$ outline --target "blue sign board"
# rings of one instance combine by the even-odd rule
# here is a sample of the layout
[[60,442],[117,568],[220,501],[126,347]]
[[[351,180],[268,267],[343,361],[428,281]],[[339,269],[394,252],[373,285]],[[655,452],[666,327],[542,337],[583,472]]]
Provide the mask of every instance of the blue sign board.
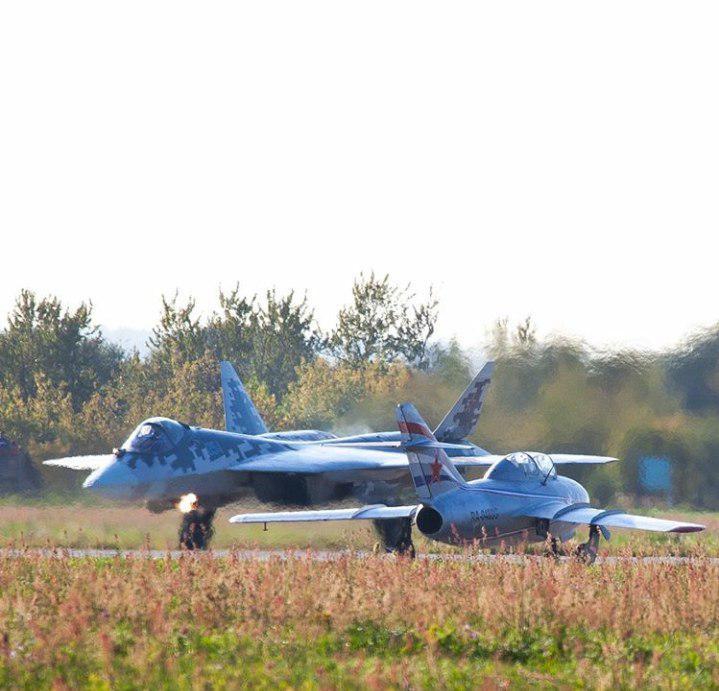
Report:
[[648,456],[640,459],[639,464],[639,479],[641,487],[648,492],[670,492],[672,487],[671,476],[671,468],[670,459],[663,457],[654,457]]

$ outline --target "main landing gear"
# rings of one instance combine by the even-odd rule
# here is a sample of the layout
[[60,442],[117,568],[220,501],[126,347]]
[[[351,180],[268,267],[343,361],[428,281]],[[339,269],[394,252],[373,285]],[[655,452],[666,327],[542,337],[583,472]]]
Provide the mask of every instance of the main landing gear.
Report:
[[412,539],[412,523],[410,518],[399,518],[401,519],[380,520],[372,521],[380,539],[380,545],[385,552],[415,558],[416,552]]
[[[589,537],[587,542],[580,544],[576,549],[574,553],[575,558],[588,565],[594,563],[598,554],[598,549],[601,532],[598,526],[594,525],[589,525]],[[549,544],[549,548],[545,555],[557,559],[568,555],[562,547],[560,542],[556,537],[549,535],[550,540]]]
[[581,544],[577,547],[576,554],[576,558],[588,565],[593,563],[597,557],[600,535],[600,531],[598,525],[590,525],[589,530],[589,537],[587,542]]
[[548,556],[554,557],[556,559],[563,556],[566,556],[566,553],[557,537],[551,536],[550,543],[550,550]]
[[198,549],[202,550],[207,549],[214,533],[213,520],[217,509],[209,509],[197,506],[182,515],[182,522],[180,527],[179,536],[180,548],[183,549],[193,550]]

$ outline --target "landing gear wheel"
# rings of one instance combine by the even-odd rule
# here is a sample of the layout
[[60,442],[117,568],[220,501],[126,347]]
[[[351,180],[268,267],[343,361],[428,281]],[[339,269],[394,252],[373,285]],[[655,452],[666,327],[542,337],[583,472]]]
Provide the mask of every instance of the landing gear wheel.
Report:
[[566,556],[566,552],[561,545],[560,541],[555,537],[552,536],[550,540],[549,550],[546,553],[547,556],[555,559],[556,560],[563,556]]
[[375,529],[379,536],[382,550],[386,552],[408,557],[413,559],[416,555],[416,551],[412,539],[412,528],[411,519],[407,518],[400,519],[378,520],[373,522]]
[[416,551],[415,547],[411,538],[411,527],[410,529],[410,533],[408,538],[402,541],[398,544],[396,548],[395,553],[399,555],[408,557],[412,559],[416,558]]
[[577,559],[590,566],[596,559],[598,553],[598,549],[600,534],[599,527],[591,524],[589,532],[589,538],[587,542],[581,544],[577,547],[576,554]]
[[214,533],[213,521],[216,511],[215,509],[206,509],[199,507],[183,515],[182,521],[179,534],[180,549],[196,550],[195,549],[203,550],[207,549]]

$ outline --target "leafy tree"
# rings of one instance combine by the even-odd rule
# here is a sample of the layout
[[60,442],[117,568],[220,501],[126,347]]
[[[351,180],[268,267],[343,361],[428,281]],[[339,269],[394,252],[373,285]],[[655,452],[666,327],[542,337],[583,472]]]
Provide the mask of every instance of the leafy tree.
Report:
[[253,333],[251,361],[253,375],[256,380],[265,384],[271,394],[279,398],[285,393],[288,387],[297,377],[297,368],[305,362],[312,362],[316,357],[320,344],[320,335],[313,326],[314,316],[305,298],[297,302],[293,291],[281,297],[273,289],[266,293],[265,302],[252,316]]
[[[50,456],[107,451],[122,441],[143,418],[161,413],[193,424],[222,427],[223,419],[218,359],[233,361],[263,417],[273,429],[312,427],[354,432],[394,428],[394,406],[398,400],[415,400],[431,426],[441,419],[474,373],[467,353],[455,342],[431,344],[438,308],[432,294],[419,302],[411,291],[372,274],[354,281],[352,303],[340,311],[336,328],[323,340],[315,325],[308,300],[270,291],[260,298],[242,295],[238,289],[220,295],[218,312],[205,319],[197,314],[194,300],[164,299],[147,358],[106,343],[92,319],[91,304],[69,311],[54,297],[39,298],[29,291],[22,291],[0,337],[0,430],[27,448],[39,461]],[[580,342],[560,339],[539,340],[530,318],[516,326],[497,321],[487,349],[499,361],[474,441],[497,452],[527,448],[609,454],[627,459],[621,466],[567,470],[603,501],[610,502],[617,491],[638,495],[637,460],[649,454],[670,456],[675,499],[703,507],[719,508],[719,463],[719,327],[699,334],[678,351],[658,355],[629,351],[596,352]],[[47,474],[52,486],[58,474]]]
[[210,347],[218,359],[225,359],[233,363],[239,374],[244,379],[254,376],[253,360],[257,322],[257,316],[259,309],[255,295],[250,298],[240,294],[238,285],[231,292],[226,295],[221,289],[219,295],[221,313],[212,315],[208,325]]
[[437,344],[431,347],[429,353],[429,371],[437,375],[447,383],[458,388],[465,387],[475,373],[468,356],[462,349],[457,340],[452,338],[446,346]]
[[241,295],[237,287],[229,294],[220,293],[221,314],[212,315],[207,328],[209,346],[218,359],[226,359],[233,363],[244,380],[253,380],[264,385],[272,396],[282,398],[290,383],[296,380],[298,367],[304,362],[313,362],[320,345],[320,336],[313,324],[314,316],[305,298],[297,301],[294,292],[279,296],[274,289],[266,292],[264,302],[259,302],[255,296],[249,299]]
[[275,290],[268,291],[263,302],[243,296],[237,287],[228,294],[220,292],[220,312],[214,314],[204,323],[195,313],[195,302],[191,297],[185,305],[177,305],[177,296],[171,300],[163,298],[161,319],[150,340],[151,349],[150,364],[157,387],[165,391],[181,367],[202,358],[210,352],[216,360],[225,359],[234,364],[243,380],[252,380],[266,387],[270,395],[280,398],[286,391],[289,384],[297,378],[296,370],[303,362],[315,359],[320,343],[320,337],[313,325],[313,313],[305,299],[298,301],[293,292],[279,296]]
[[685,343],[683,347],[672,353],[665,360],[670,382],[683,395],[686,406],[692,411],[719,410],[719,324],[714,327],[697,333]]
[[343,362],[330,362],[322,357],[311,363],[306,363],[299,369],[297,381],[290,385],[287,395],[281,405],[284,426],[290,428],[308,428],[331,429],[340,426],[345,432],[368,420],[360,411],[368,399],[383,399],[391,415],[391,420],[385,423],[394,427],[393,405],[398,399],[395,394],[412,377],[409,368],[401,364],[382,366],[378,363],[371,363],[360,369]]
[[92,305],[83,303],[74,311],[66,309],[56,297],[38,299],[32,291],[22,290],[8,319],[7,328],[0,333],[0,382],[4,386],[16,389],[23,400],[27,401],[38,393],[37,381],[39,376],[50,385],[66,390],[75,409],[79,408],[94,392],[115,374],[124,354],[121,348],[107,343],[92,320]]
[[189,298],[186,304],[178,306],[178,294],[171,299],[162,296],[162,311],[159,324],[153,329],[153,334],[148,341],[151,348],[151,360],[168,374],[177,366],[195,360],[203,355],[207,347],[207,336],[204,328],[200,323],[200,318],[194,315],[196,304],[194,298]]
[[428,342],[435,330],[438,302],[430,291],[426,301],[417,303],[410,287],[400,288],[390,283],[389,276],[377,278],[373,272],[367,279],[362,275],[354,282],[352,290],[353,301],[351,305],[340,310],[336,329],[329,336],[327,344],[332,355],[353,367],[363,367],[372,362],[384,364],[402,361],[424,370],[429,364]]

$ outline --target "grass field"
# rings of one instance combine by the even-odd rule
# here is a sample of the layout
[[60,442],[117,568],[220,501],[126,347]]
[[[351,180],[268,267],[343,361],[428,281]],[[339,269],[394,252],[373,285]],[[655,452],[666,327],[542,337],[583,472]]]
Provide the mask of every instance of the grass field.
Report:
[[456,561],[344,556],[332,562],[274,558],[266,562],[188,555],[176,560],[139,558],[75,559],[32,555],[0,559],[0,686],[32,688],[359,688],[505,688],[509,684],[522,687],[655,688],[716,688],[719,683],[719,566],[702,559],[676,565],[619,562],[598,567],[538,558],[477,564]]
[[[0,556],[0,687],[49,688],[277,688],[395,688],[619,687],[710,688],[719,687],[719,565],[705,558],[719,555],[719,515],[664,511],[668,515],[706,523],[708,531],[679,538],[618,531],[600,550],[601,555],[689,555],[693,561],[676,564],[618,562],[587,567],[570,560],[560,563],[537,557],[481,563],[441,559],[412,561],[395,557],[344,553],[333,561],[274,557],[266,562],[190,554],[179,559],[50,557],[21,549],[18,556]],[[152,514],[141,508],[79,504],[6,503],[0,505],[1,546],[176,549],[179,512]],[[218,512],[215,548],[261,547],[371,550],[376,539],[370,525],[322,524],[283,526],[231,526],[226,519],[241,507],[231,507]],[[417,538],[420,551],[453,552],[457,550]]]
[[[54,505],[5,502],[0,505],[0,546],[11,544],[39,547],[50,546],[135,549],[143,547],[176,549],[180,515],[175,510],[155,515],[142,508],[110,506],[100,507],[86,504]],[[266,533],[261,526],[231,526],[226,519],[239,510],[258,510],[257,506],[220,509],[215,522],[216,530],[213,546],[217,548],[236,548],[257,547],[337,549],[344,548],[367,550],[375,545],[376,537],[370,524],[324,523],[284,525],[271,525]],[[701,533],[679,536],[643,533],[639,531],[615,531],[611,541],[601,543],[600,554],[675,555],[688,556],[696,554],[719,556],[719,514],[681,511],[661,511],[659,515],[699,522],[707,525],[707,530]],[[415,530],[415,540],[420,551],[450,551],[454,549],[423,539]],[[578,536],[585,540],[586,529],[580,529]]]

